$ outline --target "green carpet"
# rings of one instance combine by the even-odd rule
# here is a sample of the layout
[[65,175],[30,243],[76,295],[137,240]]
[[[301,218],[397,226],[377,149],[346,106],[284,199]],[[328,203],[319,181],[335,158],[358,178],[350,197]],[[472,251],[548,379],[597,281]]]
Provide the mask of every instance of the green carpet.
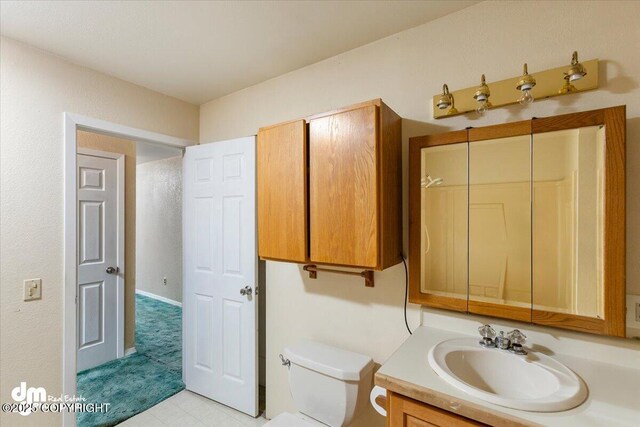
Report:
[[88,402],[111,403],[108,413],[77,413],[77,423],[79,427],[113,426],[149,408],[175,394],[185,388],[182,378],[182,331],[181,324],[182,308],[136,294],[136,353],[78,373],[77,382],[78,395],[83,396]]

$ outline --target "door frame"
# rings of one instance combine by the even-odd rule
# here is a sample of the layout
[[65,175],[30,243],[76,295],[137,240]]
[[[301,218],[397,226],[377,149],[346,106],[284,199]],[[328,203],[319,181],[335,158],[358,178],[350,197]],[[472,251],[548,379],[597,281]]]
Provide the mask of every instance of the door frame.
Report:
[[81,147],[77,147],[76,154],[116,160],[117,188],[117,206],[116,219],[117,223],[116,230],[117,235],[116,244],[116,264],[120,269],[122,274],[116,274],[117,296],[117,326],[116,330],[117,348],[116,358],[120,358],[124,356],[124,292],[125,281],[124,276],[127,267],[125,263],[125,155],[122,153],[109,152]]
[[[76,157],[77,151],[76,130],[83,130],[137,141],[153,143],[180,148],[198,144],[197,142],[118,124],[64,111],[63,116],[64,154],[64,251],[63,326],[62,371],[62,389],[63,395],[76,396],[77,367],[77,306],[76,302],[77,290],[77,175],[76,169],[77,165]],[[75,412],[63,412],[63,426],[75,426]]]

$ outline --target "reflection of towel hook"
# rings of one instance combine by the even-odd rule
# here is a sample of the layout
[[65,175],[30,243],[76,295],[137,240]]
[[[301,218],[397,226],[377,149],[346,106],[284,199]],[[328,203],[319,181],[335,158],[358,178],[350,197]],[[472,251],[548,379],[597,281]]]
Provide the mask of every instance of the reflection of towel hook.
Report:
[[[421,181],[421,187],[426,190],[432,186],[436,185],[440,185],[444,182],[444,178],[433,178],[428,173]],[[430,250],[430,237],[426,223],[424,226],[425,236],[427,240],[427,247],[425,251],[425,256]]]
[[286,368],[290,368],[290,364],[291,364],[290,360],[285,358],[282,354],[279,354],[279,355],[282,365],[288,367]]
[[440,185],[444,182],[444,178],[432,178],[431,175],[426,175],[425,177],[421,179],[421,187],[425,189],[426,189],[434,185]]

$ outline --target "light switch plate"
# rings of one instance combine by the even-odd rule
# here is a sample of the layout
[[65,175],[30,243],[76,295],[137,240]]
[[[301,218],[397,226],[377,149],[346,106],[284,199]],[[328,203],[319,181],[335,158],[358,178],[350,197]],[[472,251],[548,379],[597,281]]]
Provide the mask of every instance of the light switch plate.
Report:
[[30,301],[34,300],[41,299],[42,291],[42,279],[29,279],[24,281],[24,301]]

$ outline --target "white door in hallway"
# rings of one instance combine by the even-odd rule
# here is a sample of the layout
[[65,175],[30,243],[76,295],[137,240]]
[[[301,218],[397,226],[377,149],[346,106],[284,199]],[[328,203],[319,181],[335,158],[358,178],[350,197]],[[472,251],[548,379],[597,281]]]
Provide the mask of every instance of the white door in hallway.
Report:
[[258,362],[257,345],[257,272],[255,186],[255,136],[188,147],[183,162],[183,234],[184,267],[183,334],[183,376],[187,389],[253,416],[258,414],[257,366]]
[[119,290],[118,276],[122,271],[118,272],[118,220],[119,202],[118,163],[117,159],[78,154],[77,159],[77,178],[78,258],[77,317],[78,321],[77,338],[77,372],[105,363],[118,357],[118,320]]

